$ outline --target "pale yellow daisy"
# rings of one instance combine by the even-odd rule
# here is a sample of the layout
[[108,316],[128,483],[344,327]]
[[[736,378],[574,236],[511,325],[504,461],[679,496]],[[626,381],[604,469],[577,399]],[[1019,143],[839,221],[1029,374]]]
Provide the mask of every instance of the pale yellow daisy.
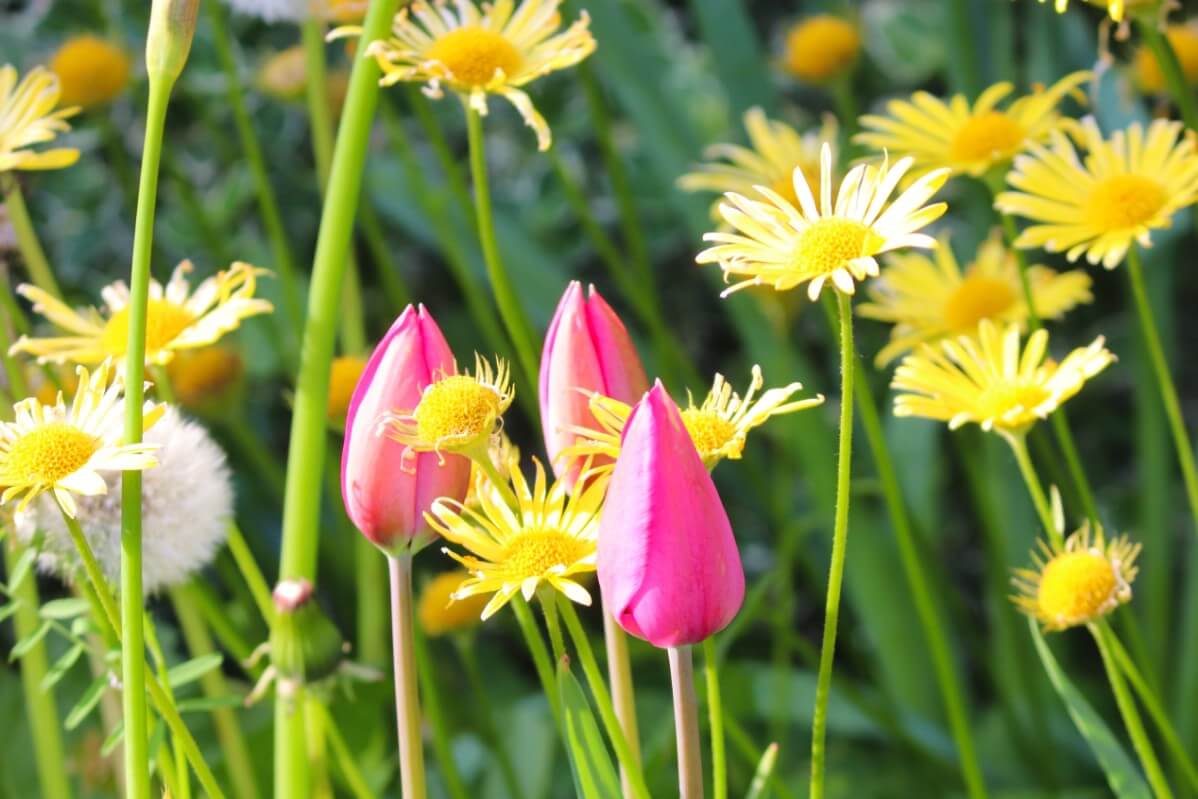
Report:
[[72,148],[58,148],[34,151],[33,146],[53,141],[58,135],[71,129],[66,119],[79,111],[77,107],[57,109],[61,93],[60,79],[53,73],[41,67],[33,68],[18,84],[18,72],[12,65],[0,66],[0,173],[15,170],[39,170],[54,169],[70,166],[78,160],[79,150]]

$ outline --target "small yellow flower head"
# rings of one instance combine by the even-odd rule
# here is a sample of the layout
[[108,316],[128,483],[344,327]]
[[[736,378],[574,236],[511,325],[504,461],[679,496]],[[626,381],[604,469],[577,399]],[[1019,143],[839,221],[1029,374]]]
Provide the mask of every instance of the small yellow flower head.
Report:
[[[521,87],[550,72],[574,66],[594,52],[595,42],[589,30],[589,18],[584,11],[578,20],[561,32],[560,0],[520,0],[502,0],[477,6],[473,0],[417,0],[399,11],[392,26],[392,38],[369,43],[364,54],[375,58],[384,74],[380,84],[388,87],[402,81],[426,83],[425,94],[435,99],[442,97],[442,83],[460,95],[480,116],[487,113],[487,94],[499,94],[512,103],[537,136],[539,150],[547,150],[551,143],[550,129]],[[362,29],[350,25],[334,31],[333,36],[359,35]]]
[[443,550],[471,574],[452,595],[456,601],[478,595],[491,595],[480,616],[485,621],[518,593],[530,600],[543,583],[575,602],[590,606],[592,597],[574,576],[595,571],[599,512],[607,484],[606,477],[589,481],[584,489],[569,495],[565,481],[559,480],[549,487],[543,465],[535,460],[535,482],[531,488],[518,468],[511,473],[511,486],[520,507],[511,510],[496,488],[479,475],[477,493],[480,505],[477,511],[447,498],[436,501],[425,519],[448,541],[470,551],[465,555],[447,549]]
[[[734,391],[722,374],[716,374],[711,390],[700,405],[696,406],[689,394],[687,407],[681,410],[682,420],[701,458],[710,471],[723,459],[737,460],[741,458],[748,434],[772,417],[796,412],[820,405],[824,400],[824,396],[792,401],[791,397],[803,388],[798,382],[756,394],[765,385],[760,366],[753,365],[750,386],[743,397]],[[570,430],[580,435],[577,443],[563,450],[558,456],[564,460],[602,456],[602,464],[593,468],[591,472],[609,472],[619,454],[623,430],[632,409],[629,405],[598,393],[590,393],[589,407],[600,429],[577,427]]]
[[807,282],[808,297],[814,302],[827,282],[849,296],[855,292],[855,282],[879,274],[876,256],[905,247],[934,248],[935,240],[919,231],[943,214],[947,206],[943,203],[924,205],[949,177],[948,169],[931,172],[914,182],[890,203],[891,196],[913,163],[908,157],[893,165],[859,164],[847,174],[833,196],[831,148],[826,143],[822,149],[818,206],[801,168],[793,170],[792,185],[799,202],[795,205],[766,186],[756,188],[763,201],[730,192],[719,213],[735,232],[718,231],[705,234],[704,240],[717,244],[697,254],[696,263],[719,263],[727,281],[736,275],[746,278],[723,291],[723,296],[754,285],[768,285],[781,292]]
[[307,76],[307,59],[303,45],[296,45],[272,54],[261,64],[256,77],[256,85],[265,93],[278,99],[290,101],[302,98],[306,90]]
[[[946,236],[942,238],[932,257],[917,253],[897,255],[888,261],[878,278],[866,286],[870,301],[858,306],[859,315],[893,324],[889,342],[876,357],[880,367],[923,343],[932,343],[948,337],[973,334],[982,320],[1025,326],[1029,317],[1018,267],[1012,252],[1006,248],[997,230],[979,248],[974,261],[961,269]],[[1041,319],[1059,319],[1076,305],[1092,301],[1090,276],[1082,269],[1061,273],[1036,264],[1026,271],[1037,313]]]
[[123,92],[129,83],[131,60],[127,52],[120,47],[94,35],[81,35],[68,40],[60,47],[51,60],[50,69],[60,78],[61,90],[60,102],[66,105],[76,105],[86,109],[102,106],[110,102]]
[[904,358],[896,371],[892,386],[900,392],[895,400],[894,412],[897,417],[922,417],[947,422],[951,430],[970,422],[1008,437],[1023,435],[1036,421],[1043,419],[1080,391],[1085,382],[1114,361],[1114,357],[1105,347],[1101,336],[1087,347],[1075,349],[1060,362],[1045,358],[1049,337],[1045,329],[1036,330],[1021,349],[1019,323],[999,327],[989,320],[983,320],[976,335],[943,340],[936,345],[925,344]]
[[[169,363],[177,351],[207,346],[239,327],[242,319],[271,311],[274,307],[268,301],[254,297],[257,277],[265,272],[246,263],[236,262],[229,269],[203,281],[193,291],[185,278],[192,268],[189,260],[180,263],[165,286],[154,280],[150,281],[145,346],[147,363],[161,365]],[[123,367],[127,344],[129,290],[122,280],[102,289],[106,313],[92,309],[79,313],[41,289],[25,283],[17,291],[33,302],[33,309],[70,335],[58,338],[30,338],[23,335],[10,350],[36,355],[41,362],[99,363],[108,358],[118,359]]]
[[1135,563],[1141,547],[1122,536],[1105,543],[1101,527],[1093,537],[1088,522],[1059,546],[1050,546],[1042,541],[1038,542],[1039,551],[1031,553],[1036,569],[1016,569],[1012,582],[1020,594],[1012,599],[1022,612],[1038,620],[1046,631],[1057,631],[1089,623],[1111,612],[1131,599],[1133,582],[1138,570]]
[[[708,148],[704,155],[712,161],[697,166],[694,171],[678,178],[678,186],[684,190],[751,195],[757,185],[767,186],[794,205],[799,204],[793,182],[794,171],[798,167],[809,182],[808,187],[813,194],[819,190],[818,183],[810,183],[811,179],[819,176],[821,144],[827,141],[832,147],[832,159],[835,164],[838,156],[834,144],[838,138],[838,127],[835,117],[828,115],[819,129],[801,134],[784,122],[769,119],[760,108],[752,108],[744,114],[744,125],[749,138],[750,147],[723,143]],[[719,199],[712,205],[712,218],[719,220]]]
[[360,356],[341,356],[334,359],[331,365],[327,413],[330,422],[339,428],[344,427],[345,419],[353,393],[366,366],[367,359]]
[[995,206],[999,211],[1024,217],[1032,221],[1015,242],[1020,249],[1042,247],[1051,252],[1064,252],[1071,262],[1085,255],[1088,262],[1112,269],[1122,262],[1133,242],[1145,247],[1151,246],[1151,230],[1169,227],[1174,213],[1198,201],[1198,152],[1193,135],[1185,133],[1182,123],[1156,119],[1146,128],[1136,123],[1104,140],[1094,118],[1087,118],[1072,131],[1087,151],[1084,161],[1062,131],[1053,132],[1048,147],[1032,145],[1029,153],[1018,157],[1007,179],[1012,189],[997,196]]
[[[19,498],[18,510],[22,511],[39,495],[51,492],[65,514],[76,516],[75,495],[92,496],[107,493],[103,472],[146,469],[156,464],[151,444],[122,445],[124,424],[123,384],[107,360],[93,374],[81,366],[78,370],[78,388],[68,408],[60,393],[53,404],[43,404],[35,398],[25,399],[14,405],[14,421],[0,423],[0,487],[4,488],[0,505]],[[162,413],[163,407],[145,403],[145,426],[150,427]]]
[[479,623],[480,616],[487,603],[487,597],[481,593],[454,600],[454,595],[471,576],[468,572],[456,570],[439,574],[427,583],[422,590],[418,602],[418,615],[422,631],[428,636],[435,637],[471,628]]
[[946,102],[926,92],[917,92],[908,100],[892,100],[886,105],[887,115],[865,115],[860,119],[865,132],[858,134],[854,140],[875,150],[914,158],[916,172],[945,167],[958,174],[980,177],[995,168],[1003,168],[1029,143],[1041,141],[1061,123],[1056,108],[1063,100],[1092,78],[1092,73],[1081,71],[1066,76],[1052,86],[1015,99],[1004,109],[998,106],[1015,90],[1011,82],[998,83],[985,90],[971,106],[963,95],[955,95]]
[[855,24],[843,18],[831,15],[815,15],[802,20],[793,25],[786,35],[783,65],[788,73],[801,80],[811,82],[826,82],[847,72],[856,61],[861,47],[861,35]]
[[[1187,85],[1193,87],[1198,84],[1198,23],[1192,20],[1184,24],[1169,25],[1164,34],[1178,59]],[[1148,94],[1165,94],[1167,87],[1158,62],[1150,48],[1142,45],[1136,49],[1132,66],[1136,83],[1142,91]]]
[[206,414],[215,411],[231,396],[240,383],[245,371],[244,360],[235,349],[217,345],[179,351],[167,366],[168,375],[176,400],[187,409]]
[[417,452],[425,451],[458,453],[487,457],[488,449],[506,411],[515,397],[507,361],[498,358],[494,367],[476,354],[474,374],[455,374],[443,375],[424,389],[419,404],[413,409],[396,410],[384,419],[390,437]]
[[52,141],[58,134],[68,131],[71,126],[64,120],[80,110],[74,107],[55,110],[59,103],[62,83],[55,74],[40,67],[33,68],[18,84],[16,68],[5,64],[0,70],[0,173],[15,170],[46,170],[70,166],[78,160],[79,151],[73,148],[57,148],[35,152],[31,146]]

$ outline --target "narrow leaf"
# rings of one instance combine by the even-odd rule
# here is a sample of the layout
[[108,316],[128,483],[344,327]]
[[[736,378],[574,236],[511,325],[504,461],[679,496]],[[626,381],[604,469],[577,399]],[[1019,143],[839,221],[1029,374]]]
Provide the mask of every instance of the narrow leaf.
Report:
[[62,598],[47,602],[40,608],[39,615],[44,619],[65,620],[74,618],[88,612],[90,607],[86,599],[79,598]]
[[7,587],[7,592],[10,594],[15,593],[26,577],[29,574],[37,556],[37,551],[33,548],[27,548],[20,556],[10,571],[9,581]]
[[21,604],[20,600],[16,599],[0,607],[0,623],[1,623],[11,616],[20,608]]
[[21,658],[41,642],[50,630],[50,626],[48,622],[44,622],[31,633],[16,643],[13,647],[10,653],[10,661]]
[[73,730],[82,723],[98,704],[109,681],[108,675],[104,673],[95,679],[67,715],[64,725],[67,730]]
[[124,732],[123,720],[118,720],[109,734],[103,743],[100,751],[102,756],[106,757],[112,753],[119,744],[123,738],[123,730]]
[[223,660],[223,656],[217,653],[198,657],[173,667],[168,672],[168,682],[172,688],[177,688],[187,684],[193,682],[214,669],[219,668]]
[[745,799],[760,799],[766,795],[767,788],[774,769],[776,765],[779,747],[777,743],[771,743],[763,753],[760,759],[748,792]]
[[587,799],[604,799],[620,795],[620,786],[618,776],[584,693],[569,669],[568,663],[564,658],[558,667],[558,688],[561,701],[563,731],[577,796]]
[[56,661],[46,673],[40,683],[41,690],[46,691],[52,689],[66,674],[79,659],[85,649],[84,645],[80,643],[73,646]]

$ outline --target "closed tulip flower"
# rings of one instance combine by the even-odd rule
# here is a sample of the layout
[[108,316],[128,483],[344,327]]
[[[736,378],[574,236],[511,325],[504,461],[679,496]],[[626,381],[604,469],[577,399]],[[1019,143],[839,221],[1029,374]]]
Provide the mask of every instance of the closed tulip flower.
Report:
[[397,408],[415,407],[425,387],[437,380],[439,375],[455,373],[454,356],[436,323],[424,308],[407,307],[373,352],[352,395],[347,415],[342,458],[342,494],[348,516],[369,540],[390,553],[418,550],[433,536],[423,516],[438,497],[465,498],[471,466],[465,457],[427,452],[415,452],[379,433],[381,417]]
[[581,283],[573,280],[566,289],[547,332],[540,366],[539,399],[547,453],[559,477],[572,466],[558,455],[577,441],[579,428],[595,428],[596,421],[589,407],[589,394],[595,392],[632,405],[649,388],[644,370],[634,346],[621,320],[592,286],[584,293]]

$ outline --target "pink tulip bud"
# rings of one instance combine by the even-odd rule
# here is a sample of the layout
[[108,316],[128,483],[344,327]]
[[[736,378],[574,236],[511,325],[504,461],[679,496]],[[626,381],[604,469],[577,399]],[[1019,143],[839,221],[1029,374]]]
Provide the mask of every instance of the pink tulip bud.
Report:
[[539,399],[547,453],[559,478],[569,464],[558,462],[558,454],[578,438],[572,427],[599,428],[589,408],[589,398],[582,392],[597,392],[629,404],[635,402],[649,386],[637,352],[621,320],[592,286],[585,296],[581,283],[574,281],[568,285],[545,337],[539,377]]
[[433,534],[423,516],[437,498],[464,499],[469,484],[470,462],[462,456],[412,452],[380,432],[380,419],[385,413],[416,408],[424,388],[444,374],[456,372],[453,354],[440,329],[424,307],[407,306],[373,352],[355,388],[347,413],[342,459],[342,493],[347,514],[363,534],[376,545],[390,552],[421,547]]
[[633,409],[624,429],[620,455],[612,473],[599,528],[597,569],[604,605],[626,631],[664,649],[700,642],[727,626],[740,609],[744,595],[744,577],[737,546],[726,513],[710,476],[694,446],[677,407],[659,381]]

